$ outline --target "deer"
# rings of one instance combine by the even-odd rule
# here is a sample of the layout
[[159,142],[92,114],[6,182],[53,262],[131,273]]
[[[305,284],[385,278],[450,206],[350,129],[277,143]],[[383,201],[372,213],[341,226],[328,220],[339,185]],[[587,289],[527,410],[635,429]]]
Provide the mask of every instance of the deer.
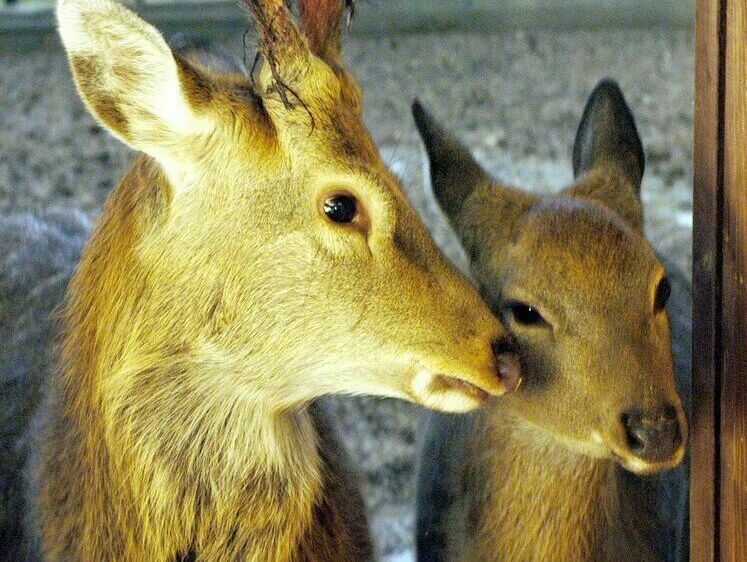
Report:
[[[295,17],[284,0],[246,0],[244,4],[257,26],[260,61],[251,71],[223,52],[192,42],[172,48],[155,28],[114,0],[59,0],[56,9],[59,31],[78,93],[88,110],[105,129],[139,153],[107,200],[81,253],[60,309],[59,359],[43,383],[42,396],[20,437],[3,435],[3,451],[28,451],[1,480],[24,487],[3,489],[3,544],[6,559],[155,561],[302,560],[336,561],[369,559],[372,555],[363,501],[323,397],[333,394],[391,396],[442,411],[466,412],[518,386],[522,373],[509,336],[466,278],[447,263],[408,202],[398,180],[386,169],[361,120],[362,92],[341,61],[341,27],[346,8],[340,0],[301,0]],[[6,399],[19,403],[33,399],[20,391]]]
[[[677,384],[688,402],[690,358],[689,283],[675,267],[668,272],[643,235],[643,211],[640,195],[645,159],[633,115],[618,85],[609,78],[599,82],[587,101],[573,145],[573,183],[558,194],[541,197],[494,181],[457,139],[449,134],[417,100],[413,105],[414,118],[426,150],[432,191],[469,257],[470,269],[482,297],[514,338],[524,375],[522,386],[512,394],[467,414],[427,413],[417,479],[416,542],[418,561],[668,561],[687,556],[686,502],[687,488],[683,459],[687,436],[686,416]],[[671,335],[666,302],[673,292],[672,317]],[[677,353],[677,380],[673,368],[672,345]]]

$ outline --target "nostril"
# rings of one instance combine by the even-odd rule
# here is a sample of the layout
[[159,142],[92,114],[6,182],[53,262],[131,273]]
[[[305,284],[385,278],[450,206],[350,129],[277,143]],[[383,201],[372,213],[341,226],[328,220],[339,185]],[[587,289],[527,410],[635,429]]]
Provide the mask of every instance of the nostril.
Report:
[[640,420],[640,416],[636,414],[626,413],[621,415],[621,421],[624,428],[627,444],[630,450],[635,453],[643,453],[647,446],[647,435]]
[[518,359],[514,356],[508,356],[497,357],[497,367],[498,375],[506,390],[508,392],[514,391],[520,384],[522,379],[521,374],[521,368]]
[[633,411],[622,414],[620,419],[625,431],[626,440],[630,451],[640,456],[654,460],[660,460],[668,458],[679,448],[682,442],[682,436],[679,425],[676,408],[667,406],[652,414],[645,414],[639,411]]
[[519,359],[515,353],[515,343],[509,338],[500,338],[493,341],[491,345],[493,353],[495,357],[497,374],[508,393],[514,390],[520,385],[522,378],[522,371]]
[[669,431],[672,446],[673,450],[676,450],[682,445],[683,439],[679,424],[675,420],[671,426],[670,433]]
[[677,409],[674,405],[670,404],[666,404],[662,409],[661,414],[661,418],[663,421],[672,422],[677,421],[678,417]]

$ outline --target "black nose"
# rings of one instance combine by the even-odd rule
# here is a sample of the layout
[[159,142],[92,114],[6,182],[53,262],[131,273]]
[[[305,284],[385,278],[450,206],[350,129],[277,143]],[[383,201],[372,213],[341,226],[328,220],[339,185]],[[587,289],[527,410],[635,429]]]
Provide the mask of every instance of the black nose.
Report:
[[620,417],[625,430],[628,446],[632,452],[641,458],[648,461],[663,461],[671,459],[682,443],[682,438],[676,408],[670,404],[652,411],[632,410],[625,413]]
[[494,340],[491,345],[496,363],[496,372],[507,392],[511,392],[517,388],[521,384],[522,378],[522,371],[520,362],[516,353],[516,346],[512,339],[507,337],[503,337]]

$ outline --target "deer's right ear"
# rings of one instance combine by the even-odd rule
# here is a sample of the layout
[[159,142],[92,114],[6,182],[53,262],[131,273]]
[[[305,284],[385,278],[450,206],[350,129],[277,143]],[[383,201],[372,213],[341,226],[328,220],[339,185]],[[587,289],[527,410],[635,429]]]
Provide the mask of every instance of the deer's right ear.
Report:
[[454,224],[465,201],[475,189],[492,181],[463,145],[448,135],[445,131],[416,99],[412,106],[413,115],[420,135],[425,146],[429,161],[431,185],[435,196],[450,221]]
[[205,97],[205,92],[186,91],[185,84],[191,83],[159,32],[132,12],[111,0],[58,0],[57,15],[60,35],[68,56],[75,83],[82,99],[92,114],[113,134],[127,144],[160,160],[169,159],[169,153],[180,140],[195,138],[212,132],[215,124],[207,112],[198,112],[194,106],[196,100]]

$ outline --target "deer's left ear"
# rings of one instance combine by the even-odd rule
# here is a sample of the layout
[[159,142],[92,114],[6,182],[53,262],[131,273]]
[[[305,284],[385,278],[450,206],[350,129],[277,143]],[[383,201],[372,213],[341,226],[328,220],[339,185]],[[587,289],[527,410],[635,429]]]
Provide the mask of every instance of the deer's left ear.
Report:
[[577,182],[569,192],[575,196],[585,197],[597,200],[616,212],[636,227],[641,215],[640,188],[645,165],[644,154],[633,116],[618,85],[613,80],[603,79],[595,88],[587,101],[575,139],[573,150],[573,169]]
[[113,134],[127,144],[152,156],[162,162],[178,157],[184,140],[211,133],[215,125],[212,115],[199,106],[209,97],[205,84],[197,84],[197,76],[177,60],[159,32],[125,7],[111,0],[58,0],[57,13],[60,35],[69,59],[75,83],[82,99],[92,114]]
[[416,99],[413,103],[412,110],[416,125],[426,150],[429,162],[431,186],[435,196],[442,209],[453,225],[456,225],[462,206],[471,193],[479,187],[492,183],[490,178],[472,156],[468,149],[446,132]]

